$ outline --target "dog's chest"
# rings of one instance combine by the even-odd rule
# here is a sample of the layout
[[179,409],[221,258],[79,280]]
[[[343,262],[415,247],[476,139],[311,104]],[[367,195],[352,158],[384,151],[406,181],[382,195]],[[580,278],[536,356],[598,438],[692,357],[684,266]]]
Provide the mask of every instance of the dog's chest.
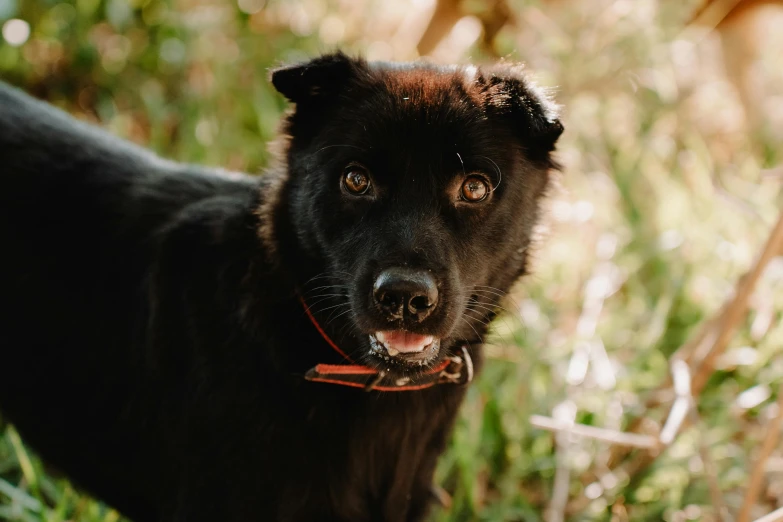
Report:
[[437,388],[423,392],[366,393],[355,390],[320,389],[320,398],[310,411],[304,428],[311,435],[307,444],[312,496],[328,502],[329,517],[338,520],[381,520],[389,522],[418,520],[410,517],[411,510],[419,509],[418,505],[427,502],[435,464],[444,447],[464,392],[461,388]]

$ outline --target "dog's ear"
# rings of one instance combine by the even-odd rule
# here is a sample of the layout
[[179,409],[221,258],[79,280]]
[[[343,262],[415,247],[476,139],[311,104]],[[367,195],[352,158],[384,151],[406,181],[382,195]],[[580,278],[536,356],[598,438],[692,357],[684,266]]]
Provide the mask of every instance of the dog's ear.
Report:
[[547,96],[546,92],[523,75],[519,67],[501,67],[491,70],[479,80],[484,86],[487,108],[491,112],[511,118],[512,124],[524,141],[531,143],[538,152],[545,153],[551,152],[564,129],[558,117],[558,106]]
[[357,74],[358,70],[364,64],[362,60],[353,59],[341,52],[325,55],[300,64],[285,66],[275,69],[271,73],[271,81],[274,87],[290,101],[299,104],[310,101],[325,100],[335,95]]

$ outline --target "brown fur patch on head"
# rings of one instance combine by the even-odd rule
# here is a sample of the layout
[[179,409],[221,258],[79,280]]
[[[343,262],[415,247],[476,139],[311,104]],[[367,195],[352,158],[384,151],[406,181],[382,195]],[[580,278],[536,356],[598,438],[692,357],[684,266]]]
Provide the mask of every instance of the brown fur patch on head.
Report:
[[279,138],[269,144],[269,150],[273,158],[272,166],[266,170],[262,177],[262,182],[259,188],[261,192],[260,204],[255,212],[259,225],[257,233],[262,245],[266,260],[272,266],[280,265],[279,252],[279,243],[276,234],[276,222],[282,212],[285,187],[289,177],[286,155],[291,137],[284,131]]

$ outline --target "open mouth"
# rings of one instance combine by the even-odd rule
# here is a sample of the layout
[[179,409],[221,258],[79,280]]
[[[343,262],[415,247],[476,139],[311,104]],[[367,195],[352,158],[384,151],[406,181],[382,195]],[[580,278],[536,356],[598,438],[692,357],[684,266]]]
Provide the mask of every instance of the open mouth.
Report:
[[422,335],[400,330],[380,331],[370,334],[371,353],[386,360],[395,360],[406,363],[422,365],[433,359],[437,356],[441,340],[429,335]]

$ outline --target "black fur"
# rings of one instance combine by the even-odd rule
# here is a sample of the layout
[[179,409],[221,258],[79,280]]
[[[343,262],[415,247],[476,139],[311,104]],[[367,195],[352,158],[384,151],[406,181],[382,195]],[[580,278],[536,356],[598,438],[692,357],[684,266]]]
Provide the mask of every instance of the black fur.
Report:
[[[428,269],[440,285],[439,307],[415,329],[442,338],[438,361],[460,341],[471,341],[474,361],[481,363],[480,341],[500,296],[525,272],[526,250],[553,164],[550,154],[562,129],[551,104],[514,67],[474,68],[364,62],[338,53],[272,72],[272,84],[297,106],[284,121],[280,162],[260,179],[169,162],[74,119],[7,86],[0,85],[0,310],[0,408],[48,463],[136,521],[420,521],[427,512],[432,475],[464,394],[464,388],[446,384],[418,392],[379,393],[302,380],[302,374],[317,363],[341,362],[307,319],[297,296],[303,295],[328,333],[358,361],[406,375],[420,370],[369,356],[368,334],[386,324],[370,301],[372,279],[384,267],[402,265]],[[344,167],[354,161],[368,167],[376,193],[373,198],[348,196],[339,186]],[[465,175],[478,172],[495,186],[489,199],[469,204],[454,198]]]

